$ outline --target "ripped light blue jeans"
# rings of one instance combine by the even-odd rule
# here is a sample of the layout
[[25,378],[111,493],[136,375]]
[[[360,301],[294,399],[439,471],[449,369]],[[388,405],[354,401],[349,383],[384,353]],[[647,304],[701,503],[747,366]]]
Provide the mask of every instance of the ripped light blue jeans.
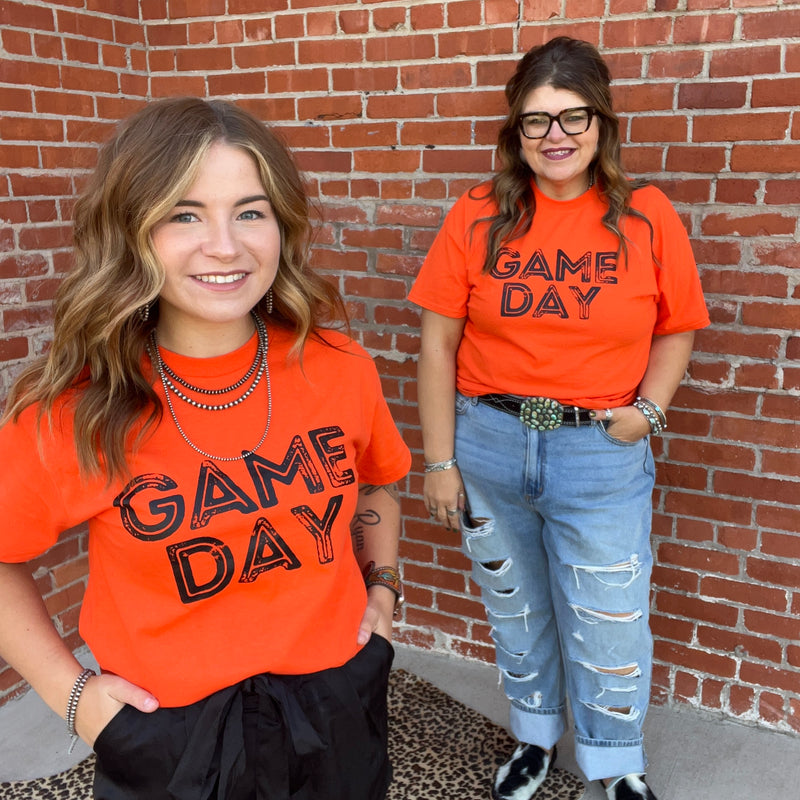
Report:
[[511,702],[511,729],[518,740],[550,749],[564,733],[567,701],[574,717],[577,761],[589,781],[646,770],[642,726],[649,701],[653,644],[648,622],[649,587],[652,562],[650,543],[654,465],[648,440],[625,444],[609,436],[602,423],[538,432],[526,427],[516,417],[458,394],[456,400],[456,455],[465,485],[468,507],[462,521],[464,550],[473,562],[473,579],[481,588],[506,694]]

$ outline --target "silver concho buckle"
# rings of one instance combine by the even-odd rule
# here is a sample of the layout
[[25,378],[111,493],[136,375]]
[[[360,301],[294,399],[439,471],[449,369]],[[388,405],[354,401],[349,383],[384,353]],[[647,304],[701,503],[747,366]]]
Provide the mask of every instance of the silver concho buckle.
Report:
[[555,430],[561,426],[563,417],[563,405],[556,400],[544,397],[528,397],[521,402],[519,416],[521,422],[532,429],[539,431]]

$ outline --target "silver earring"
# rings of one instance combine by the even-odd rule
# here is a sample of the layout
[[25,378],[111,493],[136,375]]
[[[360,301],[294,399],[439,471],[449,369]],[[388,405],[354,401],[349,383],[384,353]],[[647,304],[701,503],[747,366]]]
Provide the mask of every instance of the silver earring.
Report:
[[271,286],[265,296],[265,300],[266,314],[271,315],[273,311],[273,292]]
[[141,322],[145,323],[149,320],[150,312],[152,305],[151,303],[147,303],[142,305],[137,309],[137,313]]

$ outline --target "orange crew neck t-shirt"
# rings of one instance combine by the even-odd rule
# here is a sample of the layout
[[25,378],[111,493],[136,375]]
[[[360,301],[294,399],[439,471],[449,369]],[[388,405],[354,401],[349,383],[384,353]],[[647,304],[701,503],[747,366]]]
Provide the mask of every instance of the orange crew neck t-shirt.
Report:
[[[61,531],[88,520],[89,578],[80,618],[80,631],[102,668],[151,691],[164,707],[186,705],[259,672],[303,674],[341,665],[357,653],[357,629],[366,605],[366,590],[353,552],[349,527],[356,507],[358,483],[387,484],[401,479],[410,467],[410,455],[391,417],[373,361],[362,348],[337,332],[323,334],[333,347],[310,339],[301,362],[289,354],[293,336],[269,327],[269,392],[265,379],[242,404],[221,412],[196,409],[173,397],[178,422],[195,445],[219,457],[234,457],[256,445],[271,414],[265,444],[244,460],[223,461],[199,454],[185,442],[165,406],[161,423],[130,460],[131,478],[107,486],[104,478],[84,480],[78,472],[68,396],[54,410],[52,428],[45,419],[38,445],[34,407],[0,429],[0,459],[5,466],[0,488],[0,560],[19,563],[40,555],[55,543]],[[164,360],[181,377],[204,387],[231,385],[254,360],[256,337],[241,349],[220,358],[195,359],[164,352]]]
[[408,298],[417,305],[450,318],[466,318],[457,358],[457,389],[467,397],[492,393],[551,397],[565,404],[597,409],[631,403],[647,365],[652,337],[694,330],[706,326],[709,320],[693,254],[683,224],[665,195],[654,186],[634,190],[631,206],[649,219],[653,230],[642,220],[628,215],[623,222],[629,257],[618,254],[619,240],[600,223],[607,206],[595,187],[574,200],[560,202],[547,197],[534,186],[536,210],[530,231],[503,248],[495,268],[482,275],[488,223],[476,222],[496,212],[485,185],[463,195],[450,211],[427,256]]

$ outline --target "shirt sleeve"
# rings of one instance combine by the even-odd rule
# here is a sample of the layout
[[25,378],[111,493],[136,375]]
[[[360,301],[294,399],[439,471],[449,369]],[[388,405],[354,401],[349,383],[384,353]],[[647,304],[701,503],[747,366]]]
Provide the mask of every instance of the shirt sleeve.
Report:
[[18,421],[9,421],[0,430],[0,461],[3,465],[3,476],[0,482],[0,560],[13,563],[27,561],[42,554],[54,544],[62,531],[83,520],[70,518],[57,477],[58,471],[47,467],[43,460],[44,439],[51,440],[52,436],[46,418],[41,424],[41,440],[35,429],[35,415],[32,409],[26,409]]
[[653,226],[653,249],[656,260],[656,278],[659,290],[658,307],[654,335],[665,335],[699,329],[710,324],[697,267],[687,232],[679,216],[668,199],[660,190],[650,187],[654,201],[645,213]]
[[409,295],[409,300],[417,305],[445,316],[459,319],[467,316],[467,307],[471,288],[470,271],[481,270],[485,256],[485,238],[476,231],[473,223],[482,215],[490,214],[487,200],[477,200],[468,192],[461,196],[448,214],[427,255]]

